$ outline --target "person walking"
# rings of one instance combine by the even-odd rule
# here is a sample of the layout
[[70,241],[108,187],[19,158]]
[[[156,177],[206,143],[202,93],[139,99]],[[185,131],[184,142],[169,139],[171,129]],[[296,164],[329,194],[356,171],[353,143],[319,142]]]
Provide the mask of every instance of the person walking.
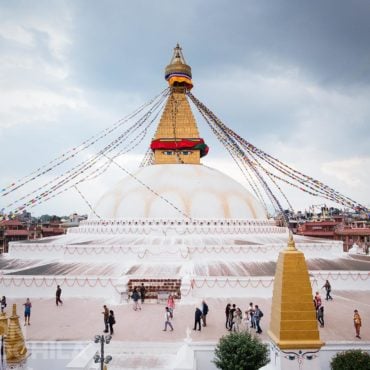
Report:
[[362,320],[360,315],[357,309],[355,309],[354,312],[354,316],[353,318],[356,335],[356,338],[361,339],[360,333],[360,329],[362,325]]
[[233,327],[233,326],[235,323],[234,318],[236,309],[236,305],[234,304],[233,303],[229,313],[229,329],[227,330],[232,331]]
[[24,326],[28,325],[26,324],[30,325],[30,323],[31,309],[32,305],[29,298],[27,298],[25,303],[22,305],[26,306],[24,308],[24,317],[25,321]]
[[258,305],[255,305],[254,314],[253,318],[254,317],[256,329],[256,333],[261,334],[262,332],[262,330],[260,326],[260,322],[264,314],[263,313],[260,309]]
[[226,329],[229,329],[230,327],[230,321],[229,323],[230,313],[231,305],[229,302],[226,306],[225,311],[226,320],[225,325]]
[[5,308],[7,307],[6,297],[4,296],[3,295],[0,303],[1,307],[1,312],[3,313]]
[[144,285],[144,283],[142,283],[140,289],[141,303],[143,304],[145,299],[146,289]]
[[319,308],[318,306],[317,313],[317,319],[320,324],[320,327],[324,328],[324,307],[322,304]]
[[316,292],[314,299],[314,301],[316,312],[320,306],[321,306],[322,302],[321,296],[320,296],[319,292]]
[[103,310],[102,314],[105,316],[103,316],[104,320],[104,327],[105,325],[104,333],[108,333],[109,316],[109,311],[106,305],[103,306]]
[[140,296],[139,292],[138,292],[136,287],[135,287],[132,294],[132,299],[134,303],[133,305],[133,309],[136,311],[137,310],[141,310],[141,307],[139,302]]
[[61,299],[62,290],[59,285],[57,285],[56,296],[56,306],[58,306],[60,302],[61,305],[63,305],[63,303]]
[[174,313],[175,303],[174,298],[172,294],[171,293],[168,297],[167,302],[167,306],[169,310],[171,318],[172,319],[173,319]]
[[113,326],[116,322],[114,314],[114,311],[112,310],[109,311],[108,322],[110,331],[110,335],[113,335],[114,333]]
[[171,316],[170,312],[169,307],[165,307],[165,326],[163,330],[163,331],[167,331],[167,326],[169,326],[171,331],[173,331],[173,327],[171,321]]
[[204,299],[202,302],[202,316],[203,326],[206,327],[206,318],[209,311],[209,308],[206,302],[205,301]]
[[197,325],[198,326],[198,330],[201,331],[201,323],[202,311],[197,307],[196,306],[195,313],[195,317],[194,326],[193,330],[196,330]]
[[254,317],[254,313],[255,311],[253,306],[253,302],[250,302],[248,310],[250,321],[250,325],[251,323],[250,328],[251,328],[255,329],[256,327]]
[[325,283],[323,286],[324,289],[325,287],[326,293],[326,298],[327,302],[329,300],[333,300],[333,299],[330,293],[331,293],[331,285],[329,281],[327,279]]

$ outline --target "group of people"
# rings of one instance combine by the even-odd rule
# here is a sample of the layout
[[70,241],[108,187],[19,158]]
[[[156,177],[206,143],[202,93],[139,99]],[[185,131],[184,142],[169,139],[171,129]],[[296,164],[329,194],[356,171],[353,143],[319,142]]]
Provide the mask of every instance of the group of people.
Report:
[[227,330],[236,332],[245,331],[255,330],[259,334],[263,333],[260,324],[262,318],[264,314],[258,305],[253,305],[253,302],[250,302],[248,309],[243,313],[241,309],[234,304],[229,303],[226,305],[225,312],[226,319],[225,326]]
[[[324,306],[323,306],[321,297],[319,293],[320,292],[316,292],[313,302],[316,310],[316,316],[321,328],[325,327],[324,326]],[[362,324],[362,320],[360,315],[357,309],[355,309],[354,312],[353,320],[355,329],[356,337],[356,338],[361,339],[360,332],[360,331]],[[332,288],[330,283],[328,279],[326,281],[322,288],[325,288],[326,293],[326,297],[325,299],[326,301],[333,300],[333,296],[332,298],[331,293]]]
[[[146,289],[143,282],[139,288],[135,287],[134,287],[131,297],[133,301],[133,308],[135,311],[140,310],[141,310],[141,305],[144,303],[145,299]],[[141,304],[140,305],[140,300],[141,302]]]
[[[113,310],[109,310],[107,306],[105,305],[104,304],[102,313],[104,316],[103,315],[104,323],[104,333],[108,333],[109,332],[111,336],[112,334],[113,336],[114,332],[113,326],[116,322]],[[108,329],[109,327],[109,331]]]
[[[314,306],[316,311],[316,316],[321,328],[325,327],[324,326],[324,306],[323,306],[321,297],[319,292],[316,292],[313,302],[314,302]],[[332,289],[329,280],[326,280],[326,281],[322,288],[325,288],[326,293],[326,297],[325,299],[326,301],[333,300],[332,296],[331,295],[331,291]]]
[[[194,325],[193,330],[196,330],[201,331],[202,324],[204,328],[205,327],[207,326],[207,317],[209,310],[208,304],[207,304],[205,300],[203,300],[200,309],[197,305],[195,308],[195,310]],[[197,328],[198,326],[198,330]]]

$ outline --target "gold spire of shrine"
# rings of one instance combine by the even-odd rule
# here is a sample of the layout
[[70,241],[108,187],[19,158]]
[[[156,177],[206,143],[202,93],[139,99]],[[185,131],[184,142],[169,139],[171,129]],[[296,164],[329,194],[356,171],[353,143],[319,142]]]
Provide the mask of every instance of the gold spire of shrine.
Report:
[[27,350],[22,332],[19,321],[19,317],[16,312],[16,304],[13,304],[12,313],[13,314],[9,317],[9,321],[7,329],[7,333],[5,339],[5,351],[7,363],[10,365],[20,364],[26,359],[27,355]]
[[193,86],[192,80],[191,67],[186,64],[181,48],[178,43],[174,49],[174,53],[170,63],[165,70],[165,78],[168,82],[170,87],[170,94],[168,98],[154,138],[151,144],[151,148],[154,152],[154,164],[200,164],[200,158],[208,153],[208,148],[203,139],[200,138],[198,128],[193,114],[190,107],[186,94]]
[[313,299],[312,289],[305,259],[303,252],[296,249],[292,233],[290,233],[287,248],[280,252],[277,263],[273,291],[270,326],[268,333],[273,342],[281,349],[320,349],[324,344],[320,339]]

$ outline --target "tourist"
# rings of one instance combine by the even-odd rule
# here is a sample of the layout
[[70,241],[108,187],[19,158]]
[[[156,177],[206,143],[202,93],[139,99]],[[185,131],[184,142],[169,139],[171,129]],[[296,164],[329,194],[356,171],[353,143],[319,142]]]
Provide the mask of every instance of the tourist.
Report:
[[354,325],[356,333],[356,338],[361,339],[360,334],[360,329],[362,325],[362,322],[361,317],[357,309],[355,309],[354,312],[354,318],[353,316]]
[[195,318],[193,331],[194,329],[195,331],[198,324],[198,330],[201,331],[201,323],[202,311],[197,307],[196,306],[195,313]]
[[234,317],[236,309],[236,305],[234,304],[233,303],[229,313],[229,329],[227,330],[231,331],[233,328],[234,322],[235,324]]
[[250,326],[250,317],[249,312],[247,309],[244,314],[243,321],[243,323],[244,331],[249,332]]
[[320,306],[321,306],[322,302],[321,296],[320,296],[319,292],[316,292],[314,299],[314,301],[316,312]]
[[328,302],[329,298],[331,300],[333,300],[333,299],[330,294],[331,292],[331,285],[329,281],[327,279],[323,287],[324,289],[325,287],[326,293],[326,299]]
[[113,335],[114,331],[113,329],[113,325],[116,323],[114,314],[113,310],[110,310],[109,313],[108,320],[110,331],[110,335]]
[[134,303],[133,306],[133,308],[135,311],[139,309],[140,311],[141,309],[141,307],[139,302],[140,296],[139,292],[138,292],[136,287],[135,287],[132,294],[132,299]]
[[142,283],[140,289],[141,303],[143,304],[145,299],[146,289],[144,285],[144,283]]
[[6,297],[4,296],[3,295],[0,303],[1,305],[1,312],[3,313],[5,308],[7,307]]
[[104,333],[108,333],[109,316],[109,311],[106,305],[104,305],[103,308],[104,311],[101,313],[105,316],[103,316],[105,329],[104,328]]
[[253,302],[250,302],[248,311],[250,320],[250,328],[254,328],[255,329],[256,327],[254,317],[254,311]]
[[172,294],[171,293],[168,297],[167,302],[167,306],[169,310],[171,319],[173,319],[175,304],[174,298]]
[[229,323],[230,315],[231,304],[229,302],[226,306],[225,310],[226,320],[225,325],[226,329],[229,329],[230,327]]
[[262,311],[260,310],[258,305],[255,305],[254,314],[253,316],[254,318],[256,329],[256,333],[261,334],[262,332],[262,330],[260,326],[260,321],[264,315]]
[[60,302],[61,305],[63,305],[63,303],[61,299],[62,290],[59,285],[57,285],[56,296],[56,306],[58,306]]
[[321,305],[320,305],[317,310],[317,319],[320,324],[320,327],[324,327],[324,307]]
[[170,312],[169,307],[165,307],[165,326],[163,330],[163,331],[167,331],[167,326],[169,326],[171,331],[173,331],[173,327],[171,322],[170,319],[171,321],[171,316]]
[[233,325],[232,330],[236,332],[240,332],[241,328],[242,318],[242,312],[240,308],[238,307],[237,307],[234,313]]
[[202,302],[202,317],[203,325],[205,328],[206,324],[206,319],[209,309],[207,304],[204,299]]
[[233,304],[230,310],[229,317],[229,331],[232,331],[234,329],[235,321],[236,310],[236,306],[237,305]]
[[32,305],[29,298],[27,298],[25,303],[23,305],[25,306],[24,311],[24,317],[25,321],[24,326],[28,325],[26,324],[30,325],[30,323],[31,309]]

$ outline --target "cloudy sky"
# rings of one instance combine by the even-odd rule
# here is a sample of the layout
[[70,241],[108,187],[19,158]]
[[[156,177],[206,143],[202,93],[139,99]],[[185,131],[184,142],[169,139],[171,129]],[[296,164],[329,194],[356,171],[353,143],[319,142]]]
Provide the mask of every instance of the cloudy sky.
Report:
[[[125,116],[165,88],[163,72],[177,42],[182,45],[186,61],[192,66],[194,85],[193,93],[239,134],[262,149],[307,174],[317,178],[359,202],[370,206],[370,65],[370,2],[358,0],[311,1],[307,2],[258,0],[252,1],[179,1],[175,0],[147,1],[78,1],[40,1],[0,0],[0,102],[1,188],[18,179]],[[69,214],[73,212],[88,213],[88,207],[76,192],[70,191],[49,202],[31,209],[34,214]],[[200,131],[212,148],[205,164],[216,167],[243,181],[226,154],[200,120]],[[91,203],[95,203],[103,191],[116,183],[123,173],[113,169],[95,182],[81,185],[81,191]],[[295,208],[305,209],[312,204],[326,203],[321,199],[304,197],[292,190],[286,190]],[[147,143],[120,160],[129,170],[136,167],[149,143],[149,137]],[[24,194],[0,198],[0,209]]]

